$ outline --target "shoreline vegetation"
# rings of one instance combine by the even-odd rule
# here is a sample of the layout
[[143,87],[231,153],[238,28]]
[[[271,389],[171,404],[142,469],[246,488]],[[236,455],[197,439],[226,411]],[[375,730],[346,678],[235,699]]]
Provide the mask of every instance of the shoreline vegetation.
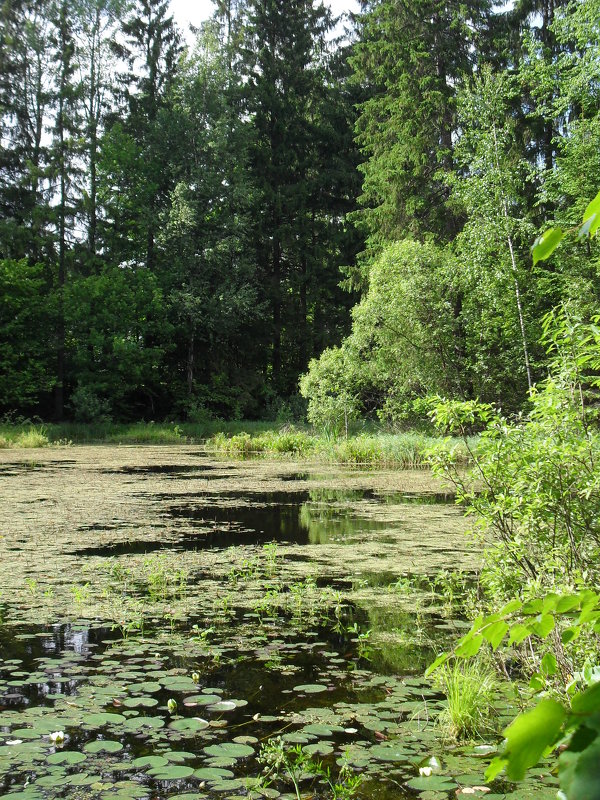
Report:
[[86,444],[129,445],[203,445],[208,452],[235,458],[262,456],[274,457],[285,456],[331,463],[408,468],[428,468],[431,449],[441,445],[452,450],[457,460],[469,461],[469,446],[460,438],[447,439],[416,431],[393,433],[374,428],[357,430],[346,437],[333,437],[316,433],[309,427],[260,422],[211,422],[202,423],[141,423],[121,424],[105,423],[84,425],[75,423],[57,424],[0,424],[0,449],[32,448]]

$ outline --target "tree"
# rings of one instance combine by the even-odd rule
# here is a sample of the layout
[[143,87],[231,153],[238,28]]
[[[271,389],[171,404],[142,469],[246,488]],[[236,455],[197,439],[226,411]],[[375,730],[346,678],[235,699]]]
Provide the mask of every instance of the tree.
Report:
[[87,177],[87,185],[83,194],[83,211],[86,218],[88,257],[94,261],[98,254],[98,223],[99,209],[98,164],[100,156],[100,143],[104,121],[111,108],[112,95],[111,78],[115,65],[111,55],[111,43],[114,37],[118,20],[124,9],[124,0],[79,0],[78,9],[81,29],[79,50],[82,78],[82,122],[85,132],[85,153]]
[[[510,77],[493,73],[485,67],[459,95],[459,117],[461,136],[455,150],[458,170],[451,182],[454,201],[460,203],[468,219],[456,242],[457,249],[465,264],[465,292],[469,306],[463,309],[463,317],[472,316],[465,324],[474,336],[487,343],[484,347],[478,346],[477,360],[485,359],[478,369],[480,375],[478,396],[489,396],[489,390],[481,391],[481,381],[490,381],[499,391],[501,383],[494,371],[501,362],[491,363],[490,356],[515,341],[515,333],[519,337],[522,356],[519,363],[505,363],[507,388],[514,382],[509,375],[523,374],[529,390],[533,385],[530,334],[523,300],[524,270],[521,254],[525,243],[532,239],[532,229],[521,190],[527,170],[514,133],[514,124],[510,116],[510,102],[516,90]],[[514,303],[511,308],[502,298],[511,287]],[[530,276],[527,281],[529,294],[536,297]],[[493,327],[486,310],[498,315]],[[502,399],[507,400],[511,397],[507,392]],[[523,395],[517,387],[517,398]]]
[[485,0],[469,4],[428,0],[407,3],[403,0],[375,0],[359,19],[359,37],[352,61],[355,71],[354,80],[370,93],[362,104],[355,132],[365,160],[361,167],[364,177],[361,204],[365,207],[354,216],[368,235],[368,249],[377,251],[384,243],[407,236],[421,236],[427,230],[446,242],[460,230],[461,220],[447,205],[448,191],[445,177],[453,168],[453,136],[456,132],[455,93],[457,85],[472,72],[477,44],[487,24],[491,4]]
[[[332,282],[337,282],[340,262],[339,239],[341,205],[339,188],[347,198],[347,187],[339,183],[331,166],[331,140],[323,147],[333,118],[326,108],[333,98],[340,124],[347,125],[349,115],[340,111],[340,98],[329,85],[327,32],[332,28],[332,17],[323,5],[303,0],[252,0],[248,5],[244,30],[242,66],[245,84],[245,111],[251,120],[254,138],[251,150],[251,173],[258,189],[256,221],[254,234],[257,256],[270,309],[269,360],[265,366],[272,392],[279,397],[294,393],[298,374],[305,366],[317,342],[313,342],[310,330],[314,314],[321,322],[336,305],[330,302]],[[328,240],[337,224],[339,229],[333,240]]]
[[29,410],[38,404],[40,397],[50,390],[53,384],[52,361],[47,331],[52,322],[50,310],[45,299],[47,289],[43,265],[30,266],[25,259],[20,260],[0,259],[0,358],[0,410],[5,412]]
[[108,215],[106,236],[118,260],[133,260],[152,270],[157,268],[156,239],[159,215],[166,206],[169,194],[174,185],[169,164],[169,138],[165,137],[166,111],[170,90],[175,77],[180,49],[179,34],[168,8],[168,0],[137,0],[129,7],[129,15],[122,24],[125,44],[113,44],[116,55],[127,62],[129,69],[120,76],[123,104],[117,113],[111,114],[106,147],[106,157],[101,168],[107,186],[104,194]]
[[[257,361],[248,338],[248,326],[261,317],[261,307],[257,300],[256,268],[250,238],[250,218],[254,201],[254,189],[247,173],[247,127],[232,110],[233,88],[225,51],[218,50],[214,27],[208,25],[198,41],[195,51],[183,60],[172,95],[172,123],[175,127],[173,156],[177,161],[178,182],[170,197],[170,207],[164,216],[160,241],[170,257],[169,269],[163,269],[161,279],[168,301],[175,334],[175,368],[178,384],[184,383],[185,390],[179,389],[180,407],[185,411],[196,405],[205,405],[225,414],[239,401],[240,384],[250,380],[249,374]],[[216,404],[210,388],[217,376],[223,376],[231,389],[229,401],[221,396]],[[240,337],[246,334],[243,347]]]
[[67,0],[58,0],[52,7],[52,28],[51,40],[56,73],[53,102],[55,112],[52,145],[50,151],[50,173],[57,196],[57,202],[53,214],[56,228],[57,266],[55,286],[57,303],[56,354],[56,381],[54,389],[54,415],[57,420],[63,419],[66,376],[65,349],[64,290],[67,280],[69,237],[69,230],[78,211],[74,194],[75,160],[79,152],[78,136],[79,128],[79,101],[81,85],[76,81],[75,43],[72,18]]
[[40,0],[32,2],[23,1],[4,3],[0,8],[0,127],[3,145],[0,152],[0,255],[11,258],[29,257],[34,261],[39,261],[50,252],[47,229],[49,214],[46,178],[47,162],[47,145],[44,134],[51,97],[51,85],[52,75],[49,36],[51,27],[47,5]]
[[402,424],[410,417],[412,401],[426,394],[440,392],[459,397],[465,394],[462,331],[454,313],[454,294],[460,290],[457,265],[449,250],[408,240],[387,246],[372,266],[369,288],[352,313],[353,320],[352,331],[339,348],[324,351],[320,359],[311,361],[308,372],[301,380],[302,394],[309,399],[309,413],[316,419],[330,407],[340,409],[358,406],[369,412],[377,411],[385,421]]

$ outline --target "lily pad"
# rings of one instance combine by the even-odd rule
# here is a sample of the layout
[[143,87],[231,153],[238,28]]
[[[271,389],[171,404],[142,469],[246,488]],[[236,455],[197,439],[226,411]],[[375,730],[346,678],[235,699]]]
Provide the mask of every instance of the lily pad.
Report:
[[298,685],[293,687],[293,691],[301,693],[300,692],[307,694],[314,694],[323,692],[327,691],[327,686],[320,684],[308,684],[304,685]]
[[183,779],[189,777],[194,774],[194,769],[191,767],[179,765],[169,765],[169,766],[153,769],[148,772],[155,780],[166,781]]
[[234,773],[228,769],[207,767],[198,769],[194,772],[194,776],[200,780],[204,780],[208,782],[217,781],[228,778],[233,777]]
[[210,726],[207,720],[195,717],[190,718],[184,718],[176,720],[170,723],[169,728],[182,732],[198,732],[204,730]]
[[217,744],[206,747],[202,750],[208,755],[218,757],[238,759],[250,756],[254,754],[254,749],[248,745],[230,742],[230,743]]
[[48,764],[56,765],[61,764],[72,765],[81,763],[86,760],[86,754],[76,751],[58,751],[48,756],[46,760]]
[[119,752],[123,749],[123,745],[120,742],[108,740],[96,740],[85,745],[84,750],[89,753],[98,753],[102,752],[111,753],[115,753]]

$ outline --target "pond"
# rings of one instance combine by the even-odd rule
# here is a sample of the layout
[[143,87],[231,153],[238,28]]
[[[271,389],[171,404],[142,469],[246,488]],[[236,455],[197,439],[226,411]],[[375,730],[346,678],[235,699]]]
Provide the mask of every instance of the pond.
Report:
[[[494,740],[457,747],[443,741],[436,718],[444,703],[439,691],[422,677],[425,667],[467,624],[448,617],[442,594],[432,592],[432,580],[443,570],[462,569],[466,583],[479,567],[480,553],[450,495],[425,471],[370,471],[261,460],[217,461],[198,447],[72,447],[33,451],[0,451],[0,796],[31,800],[47,798],[295,798],[294,780],[302,797],[442,800],[462,793],[496,797],[555,797],[554,778],[545,775],[519,788],[500,781],[486,788],[483,775]],[[515,711],[500,702],[500,716]]]

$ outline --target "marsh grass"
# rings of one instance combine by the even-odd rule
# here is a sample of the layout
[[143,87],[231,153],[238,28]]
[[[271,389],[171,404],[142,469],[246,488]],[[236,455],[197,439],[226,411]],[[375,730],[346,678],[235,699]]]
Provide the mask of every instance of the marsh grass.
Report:
[[436,684],[446,696],[446,706],[438,717],[438,723],[445,738],[457,741],[482,738],[496,730],[494,703],[497,695],[498,685],[496,676],[491,666],[479,660],[467,661],[457,660],[440,671],[436,679]]
[[13,426],[6,425],[1,427],[0,440],[0,449],[19,448],[26,448],[30,449],[44,447],[50,445],[50,440],[45,426],[35,425]]
[[452,449],[459,460],[468,461],[468,448],[462,440],[443,440],[417,432],[390,433],[368,427],[356,430],[347,438],[334,438],[315,433],[310,427],[250,421],[228,423],[213,420],[197,423],[169,423],[139,422],[129,424],[99,423],[86,424],[74,423],[35,425],[29,423],[0,425],[0,449],[42,447],[51,444],[164,445],[191,444],[205,444],[209,451],[237,458],[257,456],[290,456],[301,459],[308,458],[329,463],[376,467],[423,468],[428,466],[429,453],[434,446]]
[[221,430],[206,441],[207,449],[235,457],[291,455],[298,458],[311,458],[329,463],[376,467],[392,466],[405,469],[426,468],[432,446],[451,448],[459,460],[468,461],[468,449],[461,441],[452,439],[442,441],[418,432],[393,433],[358,433],[345,438],[334,439],[305,430],[287,427],[277,430],[271,430],[254,434],[244,431],[230,435]]

